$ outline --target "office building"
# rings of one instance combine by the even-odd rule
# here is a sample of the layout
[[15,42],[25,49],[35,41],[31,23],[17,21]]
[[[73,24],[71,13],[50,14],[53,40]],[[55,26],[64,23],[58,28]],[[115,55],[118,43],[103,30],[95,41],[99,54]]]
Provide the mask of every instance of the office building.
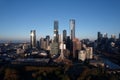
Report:
[[85,50],[81,50],[80,52],[79,50],[78,56],[78,60],[85,61],[86,59],[86,51]]
[[65,43],[67,39],[67,31],[65,30],[63,30],[63,42]]
[[119,34],[119,40],[120,38],[120,32]]
[[111,36],[112,39],[116,39],[116,37],[113,33]]
[[24,49],[25,50],[29,48],[29,45],[25,43],[24,45],[23,43],[22,49]]
[[98,42],[100,42],[102,38],[102,35],[99,31],[98,33]]
[[106,33],[104,33],[103,37],[106,38],[108,38],[108,34]]
[[18,48],[16,51],[17,54],[22,54],[26,51],[24,49]]
[[50,46],[50,53],[52,58],[56,56],[59,52],[59,40],[58,27],[58,21],[56,19],[54,22],[54,36],[53,41]]
[[66,45],[66,51],[67,51],[65,55],[66,55],[71,58],[72,58],[72,56],[73,44],[70,38],[70,36],[67,36]]
[[31,48],[36,48],[36,31],[35,30],[31,30],[30,33],[30,40]]
[[101,38],[101,34],[102,33],[98,32],[98,39]]
[[59,44],[61,41],[61,34],[59,34]]
[[70,19],[70,31],[71,39],[72,41],[75,37],[75,20],[74,19]]
[[60,54],[58,58],[54,59],[54,62],[60,63],[61,62],[67,64],[73,63],[71,61],[66,58],[64,54],[65,54],[66,48],[66,44],[63,43],[63,35],[61,35],[61,36],[60,40],[61,38],[60,43],[60,47],[59,45],[60,49],[60,53],[59,51]]
[[59,52],[59,44],[55,42],[54,42],[50,44],[50,52],[51,58],[54,58]]
[[84,50],[80,50],[78,54],[78,59],[84,61],[87,59],[93,59],[93,48],[92,47],[88,47]]
[[44,40],[45,39],[41,37],[40,40],[40,48],[43,49],[44,48],[43,44]]
[[73,59],[77,59],[78,57],[78,51],[81,50],[81,44],[79,40],[80,39],[74,38],[73,41],[73,47],[72,51],[73,49],[72,53]]
[[56,19],[54,22],[54,40],[52,41],[57,42],[59,42],[59,38],[58,29],[58,21]]
[[50,36],[48,36],[50,35],[46,36],[46,43],[47,49],[50,45]]
[[101,33],[99,31],[98,34],[98,38],[100,38]]
[[40,38],[40,48],[44,50],[48,49],[47,48],[47,42],[46,38]]
[[39,42],[38,40],[36,45],[37,49],[40,49],[40,40]]
[[87,47],[86,50],[86,59],[92,59],[93,57],[93,48],[91,47]]

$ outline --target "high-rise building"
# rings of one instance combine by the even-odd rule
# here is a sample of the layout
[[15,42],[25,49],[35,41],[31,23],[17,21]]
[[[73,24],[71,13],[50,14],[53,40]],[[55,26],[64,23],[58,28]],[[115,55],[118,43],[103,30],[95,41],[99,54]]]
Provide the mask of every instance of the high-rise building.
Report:
[[71,39],[72,41],[75,37],[75,20],[74,19],[70,19],[70,31]]
[[55,42],[54,42],[50,44],[50,52],[51,58],[55,57],[59,52],[59,44]]
[[66,42],[67,38],[67,31],[65,30],[63,30],[63,42]]
[[78,55],[78,51],[81,50],[81,44],[79,40],[80,39],[74,38],[73,41],[73,50],[72,48],[73,52],[72,53],[73,59],[77,59]]
[[30,40],[31,48],[36,48],[36,31],[35,30],[31,30],[30,33]]
[[59,34],[59,44],[61,41],[61,34]]
[[106,38],[108,38],[108,34],[106,33],[104,33],[103,37]]
[[120,38],[120,32],[119,34],[119,40]]
[[47,48],[50,44],[50,36],[49,35],[47,36],[46,37]]
[[116,37],[113,33],[111,36],[112,39],[116,39]]
[[46,38],[40,38],[40,48],[46,50],[47,48],[47,42]]
[[61,40],[60,47],[61,52],[59,58],[61,58],[63,60],[65,58],[64,55],[64,51],[66,48],[66,46],[63,42],[63,36],[61,34],[61,38],[60,42]]
[[70,36],[67,36],[66,44],[66,48],[67,52],[66,51],[67,56],[71,58],[71,60],[73,55],[72,54],[73,48],[73,44],[71,38],[70,40]]
[[57,42],[59,42],[59,38],[58,29],[58,21],[56,19],[54,22],[54,40],[52,41]]
[[60,50],[59,54],[60,53],[59,57],[53,60],[55,62],[60,63],[61,62],[66,64],[70,64],[72,62],[66,58],[65,55],[66,48],[66,44],[64,44],[63,39],[63,35],[61,35],[60,42],[60,47],[59,45],[60,49]]
[[78,54],[78,60],[85,61],[86,57],[86,51],[84,50],[80,50]]
[[51,48],[50,53],[52,58],[56,56],[54,55],[57,55],[59,52],[59,40],[58,27],[58,21],[56,19],[54,22],[54,34],[53,43],[51,43],[50,48]]
[[93,57],[93,48],[91,47],[87,47],[86,50],[86,59],[92,59]]
[[86,49],[84,50],[80,50],[78,54],[78,59],[84,61],[87,59],[87,60],[92,59],[93,59],[93,48],[91,47],[86,47]]
[[100,42],[102,38],[102,35],[99,31],[98,33],[98,42]]
[[98,32],[98,39],[101,38],[101,34],[102,33]]

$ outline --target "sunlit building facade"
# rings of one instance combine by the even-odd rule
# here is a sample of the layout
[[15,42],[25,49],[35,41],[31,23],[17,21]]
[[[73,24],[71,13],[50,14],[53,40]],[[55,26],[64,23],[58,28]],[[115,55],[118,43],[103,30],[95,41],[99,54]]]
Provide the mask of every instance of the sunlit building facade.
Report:
[[75,37],[75,20],[74,19],[70,19],[70,31],[71,39],[72,41]]
[[36,31],[35,30],[31,30],[30,33],[30,40],[31,48],[36,48]]

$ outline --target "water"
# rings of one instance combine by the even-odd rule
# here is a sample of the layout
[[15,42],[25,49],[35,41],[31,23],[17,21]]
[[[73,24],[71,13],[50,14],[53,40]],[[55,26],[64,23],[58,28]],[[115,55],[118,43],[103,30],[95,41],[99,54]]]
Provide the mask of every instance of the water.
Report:
[[107,64],[108,68],[113,69],[120,69],[120,66],[114,63],[107,59],[103,58],[102,59],[102,60],[105,64],[106,66]]

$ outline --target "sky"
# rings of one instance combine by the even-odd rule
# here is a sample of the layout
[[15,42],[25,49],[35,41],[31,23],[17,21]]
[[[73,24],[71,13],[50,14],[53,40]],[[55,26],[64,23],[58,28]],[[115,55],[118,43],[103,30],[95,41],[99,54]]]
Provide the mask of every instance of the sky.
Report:
[[67,30],[67,34],[69,37],[70,32],[69,21],[71,19],[75,19],[75,29],[76,37],[80,39],[88,38],[92,40],[97,38],[97,33],[98,31],[104,34],[104,33],[108,33],[109,37],[108,35],[109,38],[111,34],[115,34],[118,38],[118,36],[120,32],[120,0],[0,0],[0,40],[10,39],[11,40],[29,40],[30,36],[30,30],[36,30],[36,33],[37,39],[41,39],[39,38],[44,37],[49,34],[52,39],[53,35],[53,26],[54,20],[58,20],[59,22],[59,34],[62,34],[63,29]]

